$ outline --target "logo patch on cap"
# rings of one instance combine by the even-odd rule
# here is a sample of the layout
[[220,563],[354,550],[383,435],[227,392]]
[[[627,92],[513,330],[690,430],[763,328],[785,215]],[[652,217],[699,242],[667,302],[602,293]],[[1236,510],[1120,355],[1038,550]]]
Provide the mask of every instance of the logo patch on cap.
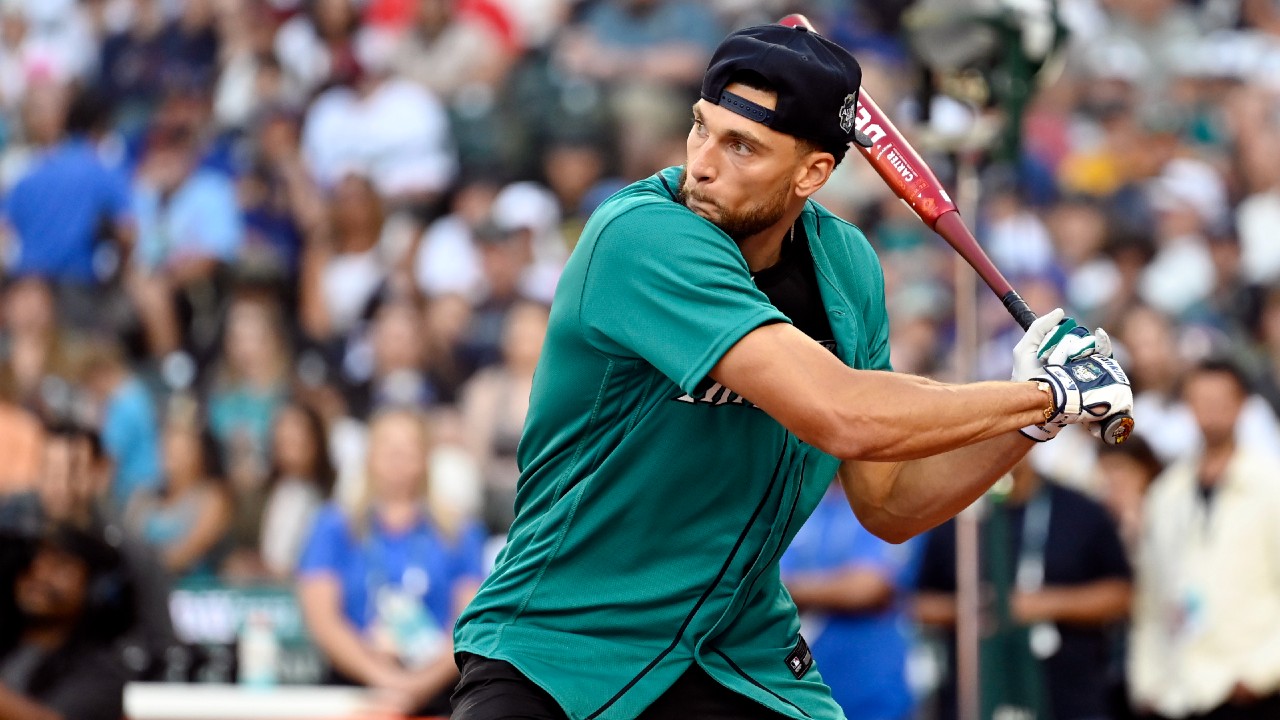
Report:
[[838,114],[841,128],[845,133],[851,133],[855,126],[856,104],[856,94],[847,94]]

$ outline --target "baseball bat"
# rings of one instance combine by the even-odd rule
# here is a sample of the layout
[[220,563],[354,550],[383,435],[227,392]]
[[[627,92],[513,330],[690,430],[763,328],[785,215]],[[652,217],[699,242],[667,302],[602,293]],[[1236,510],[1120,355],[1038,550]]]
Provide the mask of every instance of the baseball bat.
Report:
[[[864,88],[859,88],[854,125],[872,141],[871,148],[854,144],[895,194],[906,203],[928,227],[944,238],[977,273],[1002,302],[1006,309],[1024,331],[1038,317],[990,259],[965,224],[952,200],[937,177]],[[1107,444],[1119,444],[1127,440],[1134,427],[1134,421],[1129,414],[1117,414],[1104,422],[1100,433]],[[816,32],[815,28],[802,13],[786,15],[778,24],[791,27],[800,27]]]

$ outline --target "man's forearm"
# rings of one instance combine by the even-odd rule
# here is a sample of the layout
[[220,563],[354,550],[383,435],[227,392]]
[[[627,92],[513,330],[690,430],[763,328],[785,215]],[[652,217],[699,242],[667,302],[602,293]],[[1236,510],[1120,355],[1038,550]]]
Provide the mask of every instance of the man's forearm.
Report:
[[923,625],[938,627],[951,627],[956,624],[958,612],[955,594],[946,592],[932,591],[922,591],[913,596],[910,606],[912,615],[917,622]]
[[815,610],[848,613],[871,612],[887,608],[893,597],[894,589],[892,583],[880,569],[864,568],[848,568],[833,575],[819,572],[800,573],[784,578],[784,582],[799,610]]
[[1013,609],[1018,620],[1027,623],[1047,621],[1078,625],[1103,625],[1122,619],[1129,614],[1132,592],[1131,582],[1122,578],[1106,578],[1078,585],[1061,585],[1047,586],[1035,592],[1019,593],[1014,596]]
[[874,429],[874,438],[856,459],[923,462],[918,472],[949,475],[976,461],[986,467],[992,464],[984,461],[991,450],[961,454],[951,454],[994,441],[999,449],[1020,450],[1015,458],[995,474],[993,479],[1009,469],[1030,446],[1015,430],[1044,420],[1044,412],[1053,399],[1032,383],[992,382],[951,385],[916,376],[876,372],[872,382],[863,385],[856,396],[856,404],[864,425]]
[[868,530],[887,540],[899,542],[934,527],[957,514],[977,499],[998,479],[1010,470],[1035,443],[1017,432],[1007,432],[1000,436],[925,458],[895,463],[845,462],[839,472],[843,489],[856,514]]

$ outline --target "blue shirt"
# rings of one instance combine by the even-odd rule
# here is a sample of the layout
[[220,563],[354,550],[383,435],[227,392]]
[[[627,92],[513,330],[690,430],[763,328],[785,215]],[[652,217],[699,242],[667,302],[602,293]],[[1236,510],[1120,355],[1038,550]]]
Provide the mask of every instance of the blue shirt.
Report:
[[446,539],[429,521],[421,520],[407,531],[396,533],[388,531],[375,518],[369,524],[364,537],[358,537],[347,514],[334,503],[320,510],[299,562],[298,575],[304,577],[321,574],[334,576],[342,583],[343,613],[354,626],[363,630],[373,622],[375,612],[370,599],[384,584],[409,589],[406,580],[415,574],[425,573],[426,591],[421,596],[424,605],[441,627],[450,627],[454,620],[453,592],[461,580],[483,580],[483,547],[487,535],[478,523],[467,523],[455,540]]
[[18,257],[12,271],[13,275],[36,275],[52,279],[88,283],[96,282],[93,259],[95,249],[104,221],[119,222],[128,219],[130,204],[130,189],[125,176],[107,168],[87,139],[73,137],[58,144],[36,162],[31,170],[14,187],[4,201],[4,212],[18,239]]
[[183,257],[210,257],[226,262],[235,258],[243,239],[243,222],[232,181],[222,173],[198,168],[172,195],[165,204],[155,188],[140,183],[135,189],[134,205],[139,231],[137,254],[139,261],[147,268],[161,267]]
[[802,628],[819,670],[849,720],[901,720],[911,715],[914,700],[905,678],[909,623],[902,603],[912,585],[919,556],[917,540],[894,546],[876,537],[860,525],[839,487],[829,490],[779,562],[785,583],[788,575],[800,573],[834,573],[855,568],[875,570],[893,584],[896,597],[891,607],[883,611],[849,614],[810,612],[802,613]]
[[159,428],[152,399],[149,392],[140,380],[134,378],[126,381],[111,395],[106,404],[102,425],[101,440],[106,451],[114,461],[115,471],[111,492],[116,507],[123,510],[137,490],[155,490],[159,487],[160,473],[158,437]]

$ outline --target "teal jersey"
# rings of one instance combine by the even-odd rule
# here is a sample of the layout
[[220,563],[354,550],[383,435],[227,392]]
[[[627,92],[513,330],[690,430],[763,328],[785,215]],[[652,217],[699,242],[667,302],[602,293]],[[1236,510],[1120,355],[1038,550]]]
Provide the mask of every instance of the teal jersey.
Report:
[[[732,238],[673,199],[680,168],[671,168],[617,192],[591,216],[559,282],[518,455],[521,471],[514,524],[494,570],[458,621],[454,649],[509,662],[553,696],[573,720],[636,717],[696,661],[719,683],[795,719],[844,717],[804,651],[795,605],[779,579],[778,559],[830,484],[840,461],[806,444],[743,397],[711,381],[707,375],[730,347],[758,326],[787,320],[754,285],[746,261]],[[822,298],[842,362],[857,368],[889,369],[883,278],[878,260],[862,232],[810,201],[800,216],[810,244]]]

